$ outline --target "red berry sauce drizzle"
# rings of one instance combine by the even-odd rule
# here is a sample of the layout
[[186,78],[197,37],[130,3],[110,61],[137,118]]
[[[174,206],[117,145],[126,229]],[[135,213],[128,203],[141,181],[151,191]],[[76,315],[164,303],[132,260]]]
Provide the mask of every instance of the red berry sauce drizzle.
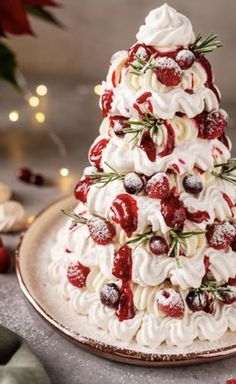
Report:
[[164,148],[158,155],[159,157],[163,157],[171,154],[173,151],[175,147],[175,134],[173,128],[170,123],[165,122],[165,126],[167,130],[167,140],[166,144]]
[[111,107],[113,100],[113,91],[111,90],[105,90],[102,96],[101,97],[101,101],[103,116],[106,117],[109,113],[111,109]]
[[222,195],[224,199],[227,203],[232,213],[232,218],[234,215],[232,210],[236,207],[235,206],[234,204],[228,195],[226,193],[222,192]]
[[94,166],[100,171],[102,171],[101,164],[102,155],[103,151],[107,145],[109,141],[108,139],[101,139],[101,140],[95,143],[91,148],[89,152],[89,159],[90,163]]
[[85,177],[85,178],[79,181],[75,188],[74,192],[75,198],[83,203],[86,203],[87,201],[87,196],[92,184],[93,184],[93,180],[89,177]]
[[111,209],[112,215],[112,219],[115,223],[119,224],[124,231],[125,231],[127,236],[131,237],[133,232],[137,229],[138,221],[138,209],[136,201],[134,198],[127,194],[119,194],[115,199],[112,204]]
[[132,249],[128,245],[124,245],[117,251],[115,251],[113,268],[112,272],[114,276],[122,280],[122,285],[120,289],[121,294],[118,305],[116,311],[116,315],[119,321],[123,321],[125,320],[132,319],[135,315],[135,311],[133,301],[133,295],[130,283],[132,276]]

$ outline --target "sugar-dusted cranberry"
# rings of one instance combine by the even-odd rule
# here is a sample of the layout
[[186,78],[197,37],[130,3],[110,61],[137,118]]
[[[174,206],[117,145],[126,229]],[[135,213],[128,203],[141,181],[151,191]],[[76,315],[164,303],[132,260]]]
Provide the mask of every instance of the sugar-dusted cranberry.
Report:
[[84,203],[88,202],[87,201],[87,196],[91,186],[93,183],[93,182],[92,178],[88,177],[86,177],[79,181],[75,188],[74,193],[76,199]]
[[182,78],[182,71],[178,64],[171,58],[167,57],[161,57],[163,58],[159,58],[156,62],[156,66],[155,70],[158,80],[163,84],[167,86],[176,86],[181,82]]
[[132,274],[132,249],[126,244],[125,244],[116,251],[115,251],[114,255],[114,259],[112,272],[114,276],[124,281],[128,281],[131,280]]
[[181,69],[185,70],[191,67],[193,64],[195,60],[195,56],[193,52],[187,49],[182,49],[184,50],[179,51],[177,55],[176,54],[176,59],[175,59],[178,64],[179,65]]
[[183,318],[184,314],[184,304],[181,296],[175,289],[171,288],[164,288],[158,292],[156,297],[157,299],[159,309],[162,311],[167,315],[173,318]]
[[114,132],[116,136],[120,137],[124,137],[125,133],[124,130],[125,128],[129,128],[129,124],[127,123],[128,119],[127,117],[119,116],[111,116],[110,119],[110,125]]
[[125,194],[121,194],[117,195],[111,206],[112,218],[113,221],[121,226],[121,228],[125,231],[127,236],[130,237],[132,236],[132,233],[136,231],[138,224],[138,209],[137,202],[133,197],[128,194],[123,193]]
[[224,289],[218,292],[218,295],[220,299],[221,299],[223,303],[228,305],[232,304],[236,302],[236,287],[234,286],[227,285],[223,288],[225,288],[225,291]]
[[206,237],[209,245],[213,248],[216,249],[221,250],[225,249],[230,246],[231,242],[234,240],[236,233],[234,226],[227,222],[223,223],[221,223],[209,225],[207,227]]
[[105,118],[108,115],[111,110],[111,108],[113,100],[113,92],[114,91],[106,89],[108,90],[105,90],[101,97],[101,103],[103,115]]
[[176,227],[180,227],[183,225],[186,218],[186,210],[183,203],[178,197],[174,196],[171,196],[161,201],[161,212],[164,218],[167,225],[172,228]]
[[103,170],[101,169],[101,165],[102,155],[104,150],[109,142],[109,140],[104,138],[94,143],[90,149],[89,154],[89,160],[92,165],[94,166],[99,170]]
[[9,254],[2,241],[0,237],[0,273],[6,273],[10,266],[10,258]]
[[169,179],[166,173],[162,172],[157,172],[159,173],[154,174],[148,181],[145,188],[145,191],[148,197],[153,198],[159,199],[163,199],[169,196],[170,192],[170,186]]
[[70,264],[67,270],[67,277],[70,283],[75,286],[81,288],[85,286],[86,280],[90,270],[89,268],[83,265],[79,262],[78,262],[74,264]]
[[128,173],[124,178],[124,187],[127,193],[136,195],[140,193],[144,188],[144,182],[142,176],[134,172],[130,173]]
[[169,250],[169,247],[166,241],[163,237],[159,236],[154,236],[150,239],[149,243],[149,247],[151,252],[155,255],[159,256],[167,254]]
[[30,183],[38,186],[42,186],[45,182],[45,180],[43,176],[44,175],[38,174],[32,174],[30,178]]
[[189,292],[186,298],[186,302],[190,310],[194,312],[200,311],[204,311],[205,308],[207,304],[207,297],[206,293],[197,290],[193,290]]
[[206,118],[205,123],[204,136],[205,138],[210,140],[218,138],[223,134],[228,122],[228,117],[225,111],[221,109],[217,110],[214,110],[209,113]]
[[203,189],[203,184],[200,176],[196,175],[192,175],[188,176],[185,176],[183,180],[183,186],[186,192],[191,194],[196,195],[200,193]]
[[138,43],[137,43],[130,48],[128,53],[129,55],[129,62],[135,61],[137,57],[145,61],[147,61],[150,59],[151,55],[151,49],[144,44]]
[[116,284],[114,283],[109,283],[104,285],[103,285],[100,291],[100,299],[103,305],[113,308],[117,308],[121,294],[120,290]]
[[17,169],[16,173],[16,177],[20,180],[27,183],[30,183],[30,179],[32,175],[32,171],[28,168],[24,167]]
[[116,234],[116,232],[115,228],[111,222],[98,217],[92,217],[87,220],[87,226],[89,230],[91,236],[95,243],[99,245],[106,245],[111,243],[113,239]]

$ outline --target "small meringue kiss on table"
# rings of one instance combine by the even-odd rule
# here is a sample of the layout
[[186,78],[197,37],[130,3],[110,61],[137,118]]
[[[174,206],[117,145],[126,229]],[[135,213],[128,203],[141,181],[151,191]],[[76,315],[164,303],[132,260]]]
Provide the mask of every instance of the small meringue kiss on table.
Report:
[[0,204],[0,233],[5,233],[18,232],[24,230],[26,227],[27,221],[27,217],[25,211],[23,207],[19,202],[13,201],[7,201],[5,202]]

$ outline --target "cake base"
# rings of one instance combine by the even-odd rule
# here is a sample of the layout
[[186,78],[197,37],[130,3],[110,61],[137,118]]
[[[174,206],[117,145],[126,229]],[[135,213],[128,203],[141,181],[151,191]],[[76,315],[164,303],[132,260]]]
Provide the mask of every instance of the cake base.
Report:
[[16,269],[19,282],[21,288],[26,297],[40,315],[65,336],[80,346],[95,354],[108,359],[125,363],[146,366],[168,366],[194,364],[209,362],[236,355],[236,333],[229,332],[216,342],[202,341],[197,340],[190,346],[183,348],[171,346],[163,345],[155,349],[146,348],[139,345],[134,341],[130,343],[126,343],[119,341],[114,341],[107,333],[92,326],[88,322],[87,316],[77,315],[72,309],[68,301],[58,295],[56,284],[55,286],[49,281],[47,268],[50,262],[50,248],[55,240],[57,232],[64,224],[67,218],[61,214],[60,210],[74,207],[75,201],[71,196],[63,198],[51,205],[45,210],[39,214],[34,222],[27,231],[18,248],[16,256]]

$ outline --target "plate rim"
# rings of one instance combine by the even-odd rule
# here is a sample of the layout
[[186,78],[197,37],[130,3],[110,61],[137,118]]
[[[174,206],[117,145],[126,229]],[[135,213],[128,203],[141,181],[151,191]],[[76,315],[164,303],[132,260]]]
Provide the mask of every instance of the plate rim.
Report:
[[62,324],[45,310],[33,296],[24,280],[20,265],[20,260],[22,251],[22,247],[26,234],[28,235],[39,218],[46,214],[48,210],[58,203],[73,197],[72,195],[65,195],[54,201],[38,212],[33,221],[21,237],[15,252],[15,264],[16,274],[20,288],[28,301],[40,316],[61,334],[74,343],[78,345],[82,348],[94,354],[111,360],[134,365],[163,367],[178,366],[196,364],[216,361],[226,358],[232,357],[236,355],[236,344],[231,346],[215,348],[201,352],[194,352],[175,354],[160,354],[140,352],[110,345],[104,342],[98,341],[82,335],[78,332],[73,330]]

